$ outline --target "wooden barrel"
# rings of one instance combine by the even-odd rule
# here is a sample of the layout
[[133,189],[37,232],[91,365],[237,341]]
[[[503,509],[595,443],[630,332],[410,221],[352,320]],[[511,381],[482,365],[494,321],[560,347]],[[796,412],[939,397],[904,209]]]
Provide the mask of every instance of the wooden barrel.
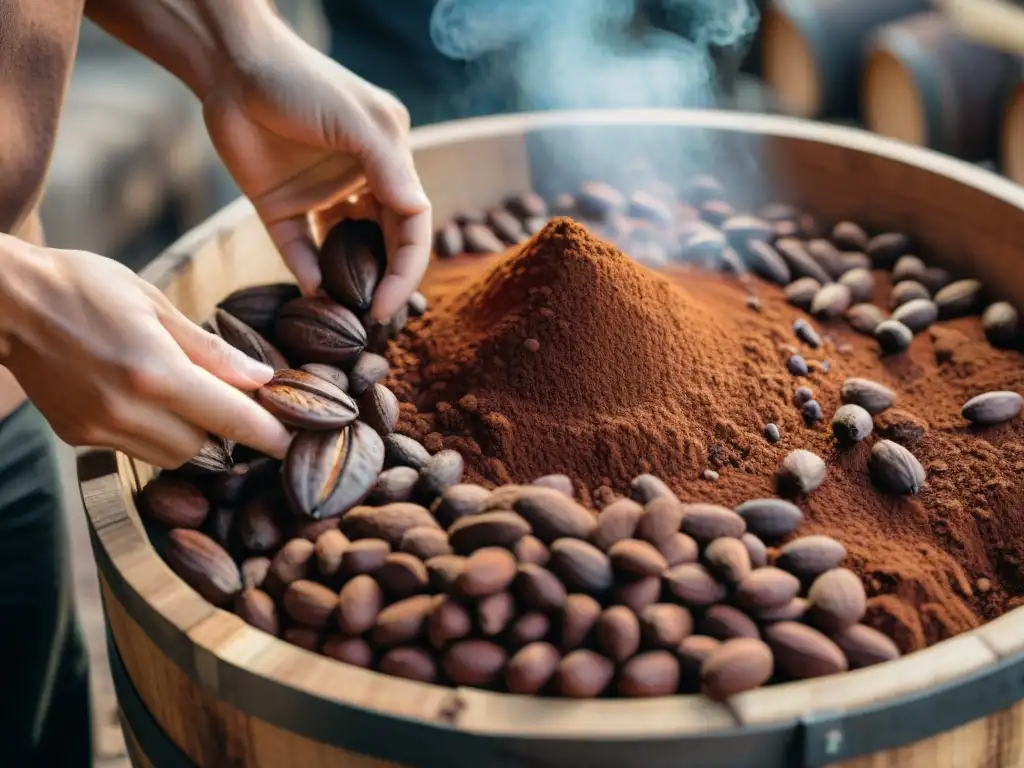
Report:
[[1017,183],[1024,183],[1024,66],[1022,66],[1017,77],[1008,88],[1000,117],[1000,128],[998,159],[998,165],[1001,172]]
[[[417,683],[346,665],[287,644],[205,601],[170,570],[155,553],[133,502],[133,493],[153,476],[152,467],[108,450],[83,453],[79,470],[109,629],[111,661],[130,751],[137,766],[225,768],[440,766],[589,766],[818,766],[928,768],[1024,765],[1024,609],[894,662],[844,674],[750,691],[719,704],[695,695],[645,700],[567,701]],[[416,159],[439,218],[535,185],[552,170],[553,146],[599,144],[616,149],[638,134],[660,137],[665,146],[717,147],[723,157],[750,156],[749,189],[774,194],[772,180],[786,180],[786,196],[830,219],[850,218],[880,229],[908,228],[939,264],[975,274],[1004,297],[1024,307],[1018,236],[1024,225],[1024,189],[967,164],[863,132],[783,118],[738,113],[664,110],[512,115],[423,128],[415,133]],[[228,291],[285,276],[272,245],[246,202],[236,202],[176,244],[143,273],[192,319],[200,320]]]
[[867,55],[862,86],[864,121],[867,127],[883,135],[931,148],[970,160],[992,159],[997,155],[1002,113],[1008,84],[1018,71],[1016,61],[1012,56],[974,41],[960,32],[949,18],[938,12],[911,16],[880,28],[872,38]]
[[777,95],[780,108],[789,114],[811,118],[851,118],[859,115],[858,88],[865,46],[870,35],[877,27],[903,17],[927,10],[929,6],[927,0],[772,0],[765,12],[761,34],[763,76]]

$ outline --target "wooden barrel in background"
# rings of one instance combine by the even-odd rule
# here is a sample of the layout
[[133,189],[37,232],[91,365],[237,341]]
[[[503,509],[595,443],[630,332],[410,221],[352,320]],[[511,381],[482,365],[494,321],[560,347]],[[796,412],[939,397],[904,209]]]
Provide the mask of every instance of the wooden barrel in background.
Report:
[[975,161],[997,157],[1003,107],[1009,83],[1019,72],[1015,58],[1003,52],[983,45],[963,35],[945,15],[933,12],[912,16],[882,27],[873,35],[867,54],[862,85],[865,124],[870,129],[883,135],[931,148],[965,159]]
[[[846,768],[960,768],[1024,766],[1024,645],[1024,609],[894,662],[844,674],[750,691],[719,705],[698,695],[639,700],[564,701],[421,684],[349,666],[290,645],[207,603],[159,559],[138,516],[132,496],[154,473],[152,467],[109,450],[82,455],[79,471],[108,623],[110,655],[129,747],[137,767],[201,768],[393,768],[397,766],[599,768],[618,766],[842,766]],[[413,132],[417,163],[439,219],[528,188],[552,171],[551,154],[534,157],[529,148],[536,140],[554,136],[579,145],[581,135],[614,149],[641,130],[661,134],[666,146],[719,145],[724,155],[747,154],[756,159],[748,187],[774,197],[771,180],[786,179],[786,197],[828,219],[851,218],[881,229],[908,229],[939,265],[977,275],[1003,297],[1024,307],[1018,236],[1024,225],[1024,189],[964,163],[857,131],[775,117],[719,112],[653,110],[516,115],[434,126]],[[285,277],[284,267],[248,203],[240,201],[218,214],[155,261],[144,274],[192,319],[203,319],[230,290]]]
[[776,94],[781,108],[789,114],[810,118],[853,118],[859,115],[858,87],[866,42],[873,31],[881,25],[929,9],[928,0],[771,0],[765,12],[761,34],[763,76]]

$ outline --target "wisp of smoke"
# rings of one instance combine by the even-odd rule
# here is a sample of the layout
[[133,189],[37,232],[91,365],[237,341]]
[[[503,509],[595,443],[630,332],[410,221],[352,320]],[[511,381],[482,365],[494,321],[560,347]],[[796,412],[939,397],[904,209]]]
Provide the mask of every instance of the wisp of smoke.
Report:
[[[466,93],[511,87],[516,92],[511,100],[519,110],[667,107],[706,107],[714,104],[714,49],[742,50],[749,42],[760,20],[753,0],[438,0],[431,18],[430,34],[437,49],[448,57],[474,63],[478,81],[467,85]],[[636,130],[625,133],[568,132],[533,142],[534,156],[544,156],[545,172],[541,185],[569,182],[579,172],[616,177],[618,184],[639,186],[636,157],[674,176],[694,171],[695,156],[704,164],[720,156],[732,166],[751,158],[735,158],[706,140],[688,141],[685,148],[665,133]],[[612,167],[624,157],[630,170]]]

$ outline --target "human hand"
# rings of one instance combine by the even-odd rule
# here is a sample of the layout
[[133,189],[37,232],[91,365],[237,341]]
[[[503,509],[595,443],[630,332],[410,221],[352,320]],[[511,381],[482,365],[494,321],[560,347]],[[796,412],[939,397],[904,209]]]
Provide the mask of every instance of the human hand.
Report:
[[283,457],[291,437],[285,427],[241,390],[255,390],[272,377],[271,369],[190,322],[161,292],[115,261],[89,253],[36,248],[18,242],[23,258],[0,259],[10,291],[0,298],[7,304],[9,323],[0,324],[0,364],[7,366],[59,436],[69,444],[113,447],[162,468],[175,468],[196,455],[209,432],[249,446],[277,458]]
[[273,26],[244,63],[227,69],[216,86],[203,96],[204,116],[213,142],[237,184],[251,200],[286,263],[307,295],[320,286],[317,243],[353,193],[369,191],[360,213],[377,218],[383,230],[388,258],[387,272],[378,287],[371,310],[374,320],[385,321],[401,307],[421,280],[429,259],[431,236],[431,208],[416,173],[408,143],[409,115],[398,100],[316,51],[282,26]]

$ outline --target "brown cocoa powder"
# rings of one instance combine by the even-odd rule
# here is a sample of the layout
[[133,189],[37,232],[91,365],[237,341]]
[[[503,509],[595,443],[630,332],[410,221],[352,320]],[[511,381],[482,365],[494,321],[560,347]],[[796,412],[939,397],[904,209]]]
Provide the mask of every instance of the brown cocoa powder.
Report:
[[[1024,390],[1024,356],[988,345],[978,317],[942,322],[916,337],[907,354],[881,357],[874,340],[856,333],[841,320],[816,325],[828,338],[819,351],[801,345],[792,330],[793,321],[807,315],[786,303],[781,288],[757,281],[760,313],[747,308],[748,290],[735,278],[694,268],[651,272],[569,219],[556,219],[530,241],[498,257],[465,257],[435,264],[421,288],[433,307],[388,349],[392,370],[388,383],[402,401],[398,431],[423,441],[432,450],[455,448],[466,459],[466,481],[488,485],[528,481],[551,472],[569,475],[581,499],[595,507],[627,492],[630,478],[648,471],[662,477],[683,500],[733,504],[774,493],[774,474],[788,452],[801,447],[823,456],[830,468],[823,486],[800,503],[807,519],[797,535],[830,534],[848,547],[847,564],[861,576],[870,597],[866,622],[894,638],[905,653],[974,627],[1021,603],[1024,591],[1024,424],[1019,420],[978,431],[960,417],[960,406],[972,396],[991,389]],[[867,460],[878,433],[850,447],[837,446],[827,428],[846,377],[869,377],[897,392],[897,409],[929,427],[912,449],[929,474],[918,497],[894,497],[877,492],[868,477]],[[810,386],[827,417],[816,427],[807,427],[792,394],[801,383]],[[809,378],[796,379],[786,371],[785,360],[797,351],[812,364]],[[877,271],[874,302],[887,308],[891,282],[887,272]],[[779,424],[783,439],[774,445],[761,436],[766,423]],[[702,479],[707,468],[720,472],[716,484]],[[979,578],[992,583],[985,592],[976,587]]]

